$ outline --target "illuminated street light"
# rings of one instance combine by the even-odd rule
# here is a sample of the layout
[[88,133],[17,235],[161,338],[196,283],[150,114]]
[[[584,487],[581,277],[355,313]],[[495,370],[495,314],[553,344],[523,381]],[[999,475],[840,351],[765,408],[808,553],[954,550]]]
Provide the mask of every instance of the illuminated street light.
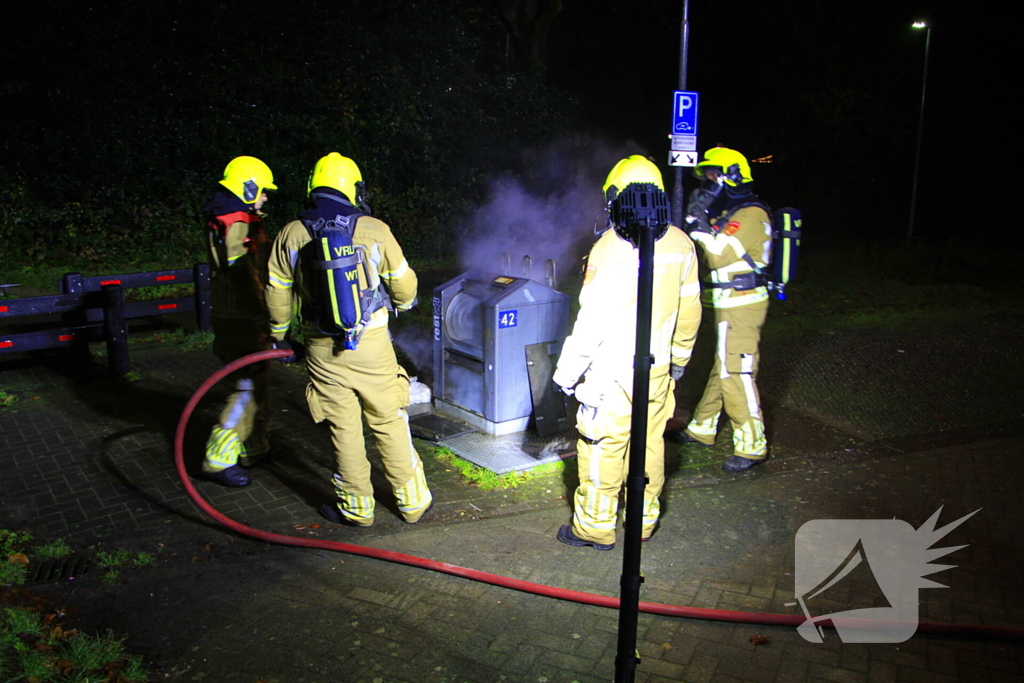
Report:
[[920,162],[926,89],[927,78],[931,27],[925,22],[920,21],[912,23],[912,28],[919,29],[925,29],[926,36],[925,43],[925,54],[923,72],[921,98],[915,160],[912,193],[907,238],[907,243],[910,244],[913,236],[915,217],[917,191]]

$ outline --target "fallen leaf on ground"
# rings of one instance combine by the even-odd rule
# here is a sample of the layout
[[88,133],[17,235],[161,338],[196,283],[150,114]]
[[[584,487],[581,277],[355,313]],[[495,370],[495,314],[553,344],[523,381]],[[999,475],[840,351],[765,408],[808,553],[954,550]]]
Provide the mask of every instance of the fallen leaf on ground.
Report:
[[767,636],[759,635],[754,635],[749,638],[749,640],[755,647],[760,646],[765,646],[769,644],[770,640]]

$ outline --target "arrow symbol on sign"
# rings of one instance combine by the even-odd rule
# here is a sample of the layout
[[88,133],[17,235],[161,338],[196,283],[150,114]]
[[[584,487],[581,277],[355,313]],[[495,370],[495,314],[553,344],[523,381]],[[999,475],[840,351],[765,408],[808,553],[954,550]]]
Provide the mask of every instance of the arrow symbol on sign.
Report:
[[678,161],[679,157],[679,155],[677,154],[673,154],[671,158],[670,164],[674,164]]

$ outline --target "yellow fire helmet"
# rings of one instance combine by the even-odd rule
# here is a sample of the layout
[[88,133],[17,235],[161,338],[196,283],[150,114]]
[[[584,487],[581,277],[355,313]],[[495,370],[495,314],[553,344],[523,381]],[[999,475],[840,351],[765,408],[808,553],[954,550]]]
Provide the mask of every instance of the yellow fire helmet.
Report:
[[309,180],[308,190],[312,191],[315,187],[325,187],[334,189],[340,192],[353,204],[359,205],[363,199],[363,183],[360,170],[353,160],[336,152],[332,152],[317,161]]
[[703,159],[699,161],[694,170],[694,175],[699,178],[703,178],[705,169],[710,168],[717,168],[722,172],[725,180],[728,184],[734,187],[753,180],[748,160],[740,152],[724,147],[716,147],[705,151]]
[[249,156],[241,156],[232,160],[225,169],[223,179],[219,183],[229,190],[247,204],[254,204],[264,191],[278,189],[273,180],[273,175],[269,167],[262,160]]
[[661,173],[655,164],[642,155],[633,155],[619,161],[610,172],[602,188],[607,202],[613,201],[617,195],[629,185],[635,183],[650,183],[664,191],[664,187]]

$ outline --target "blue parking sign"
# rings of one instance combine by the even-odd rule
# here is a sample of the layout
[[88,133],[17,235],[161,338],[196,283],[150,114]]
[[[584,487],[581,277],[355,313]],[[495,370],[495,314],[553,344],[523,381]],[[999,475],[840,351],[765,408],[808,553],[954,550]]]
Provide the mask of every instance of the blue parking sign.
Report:
[[672,135],[682,135],[697,136],[698,105],[698,93],[687,91],[674,91],[674,97]]

